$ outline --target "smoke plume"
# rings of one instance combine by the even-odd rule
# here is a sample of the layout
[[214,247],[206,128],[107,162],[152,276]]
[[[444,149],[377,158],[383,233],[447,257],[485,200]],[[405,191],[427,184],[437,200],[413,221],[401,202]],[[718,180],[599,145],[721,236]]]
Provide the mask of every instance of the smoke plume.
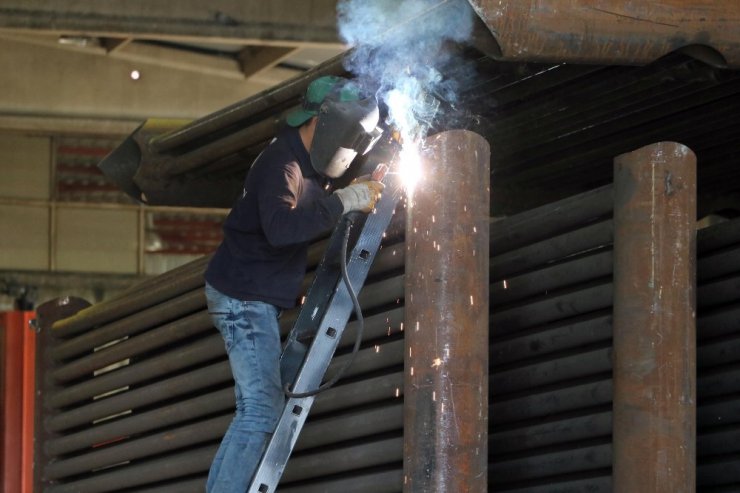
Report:
[[378,99],[389,107],[389,122],[401,131],[405,139],[419,140],[430,123],[429,95],[453,105],[456,100],[456,81],[445,78],[438,68],[450,65],[453,52],[445,48],[449,42],[462,42],[470,36],[473,25],[474,13],[466,0],[340,0],[337,6],[340,38],[354,48],[345,59],[345,68],[354,74],[366,90],[373,91]]

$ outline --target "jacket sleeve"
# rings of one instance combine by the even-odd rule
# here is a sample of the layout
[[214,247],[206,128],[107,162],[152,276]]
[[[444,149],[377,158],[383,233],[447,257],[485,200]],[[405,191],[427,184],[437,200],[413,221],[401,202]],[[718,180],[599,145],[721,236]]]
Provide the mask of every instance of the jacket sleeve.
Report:
[[264,180],[257,192],[261,226],[269,243],[274,247],[278,247],[311,241],[334,226],[341,215],[343,209],[340,199],[335,195],[319,195],[312,201],[303,196],[306,192],[299,164],[295,162],[289,162],[282,165],[274,165],[265,170]]

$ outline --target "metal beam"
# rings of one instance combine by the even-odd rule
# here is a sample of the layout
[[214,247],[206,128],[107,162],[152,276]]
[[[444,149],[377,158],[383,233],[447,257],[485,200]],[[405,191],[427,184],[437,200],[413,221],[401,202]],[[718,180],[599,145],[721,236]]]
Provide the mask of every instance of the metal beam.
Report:
[[239,40],[243,42],[260,40],[260,44],[279,43],[337,43],[335,0],[307,0],[299,2],[280,0],[265,2],[254,0],[218,0],[211,2],[188,0],[178,2],[176,10],[170,2],[148,2],[144,0],[135,0],[127,2],[99,2],[88,0],[63,4],[49,0],[22,1],[13,0],[4,2],[0,12],[0,28],[22,31],[41,31],[71,35],[76,34],[120,38],[176,39],[211,38],[212,42]]
[[615,158],[614,333],[614,434],[614,491],[618,493],[637,491],[651,492],[672,491],[688,493],[695,491],[696,471],[696,319],[695,274],[696,260],[696,157],[691,150],[680,144],[664,141]]
[[488,144],[480,135],[467,131],[448,131],[428,139],[426,179],[408,212],[406,251],[404,429],[404,492],[457,491],[485,492],[487,483],[488,381],[488,257],[490,153]]
[[625,2],[616,0],[594,1],[572,0],[551,0],[547,2],[536,0],[468,0],[499,43],[499,58],[505,60],[613,64],[646,64],[672,51],[691,46],[691,54],[717,65],[740,66],[740,31],[736,27],[740,21],[740,3],[705,0],[666,0],[659,2]]

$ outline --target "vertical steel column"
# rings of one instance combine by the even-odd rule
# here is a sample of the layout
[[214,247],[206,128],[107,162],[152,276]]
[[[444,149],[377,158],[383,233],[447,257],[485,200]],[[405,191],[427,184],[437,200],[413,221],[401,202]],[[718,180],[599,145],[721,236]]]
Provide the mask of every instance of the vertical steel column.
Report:
[[35,316],[31,310],[0,313],[0,377],[2,375],[0,411],[2,418],[2,455],[0,476],[2,480],[2,491],[22,493],[32,493],[33,489],[34,397],[34,373],[35,333],[30,330],[29,321]]
[[614,419],[613,423],[614,463],[613,480],[615,493],[652,492],[695,492],[696,383],[695,300],[696,232],[696,158],[692,151],[681,144],[666,142],[651,145],[615,158],[614,331]]
[[488,331],[489,187],[490,150],[484,138],[470,131],[454,130],[435,135],[427,140],[428,150],[425,154],[425,179],[417,188],[412,207],[408,211],[406,244],[404,436],[404,492],[485,492],[487,488]]

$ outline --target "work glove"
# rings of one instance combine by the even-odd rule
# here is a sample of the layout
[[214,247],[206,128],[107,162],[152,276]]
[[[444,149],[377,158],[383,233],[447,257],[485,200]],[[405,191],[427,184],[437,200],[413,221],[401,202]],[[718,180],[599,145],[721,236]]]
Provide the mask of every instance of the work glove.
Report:
[[364,213],[368,213],[372,211],[384,188],[383,183],[376,181],[363,181],[350,184],[346,188],[339,189],[334,192],[341,200],[343,207],[343,214],[354,211],[360,211]]

